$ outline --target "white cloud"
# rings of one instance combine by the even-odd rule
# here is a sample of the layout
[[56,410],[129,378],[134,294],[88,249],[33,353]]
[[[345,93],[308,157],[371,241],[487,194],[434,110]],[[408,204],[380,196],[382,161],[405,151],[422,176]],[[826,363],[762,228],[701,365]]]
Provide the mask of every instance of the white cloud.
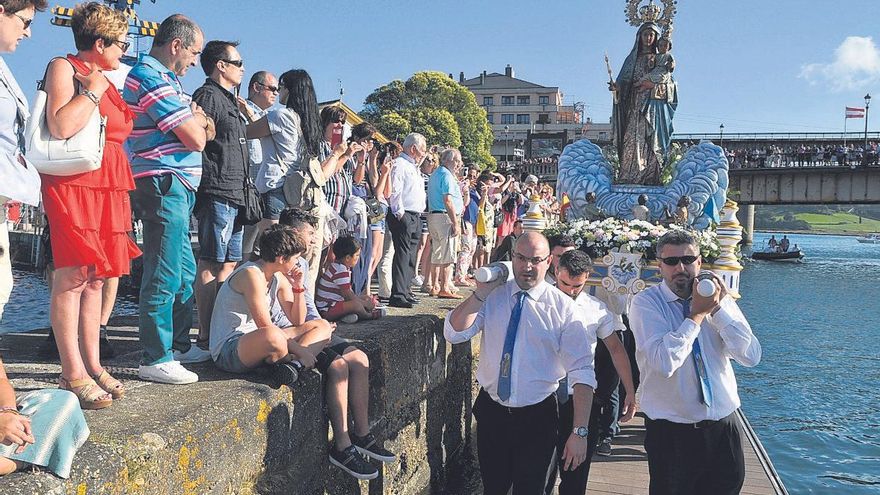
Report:
[[834,92],[863,89],[869,85],[880,81],[880,51],[871,37],[849,36],[835,49],[833,62],[827,63],[814,63],[802,65],[799,77],[806,79],[813,85],[826,84]]

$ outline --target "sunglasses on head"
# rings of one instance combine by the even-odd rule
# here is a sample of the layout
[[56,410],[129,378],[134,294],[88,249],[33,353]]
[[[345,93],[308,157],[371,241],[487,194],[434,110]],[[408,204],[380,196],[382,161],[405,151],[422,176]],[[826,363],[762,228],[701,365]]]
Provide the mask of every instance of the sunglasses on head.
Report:
[[698,258],[698,256],[686,255],[688,256],[677,256],[661,258],[657,258],[664,264],[670,266],[676,266],[681,263],[685,265],[690,265],[694,263]]

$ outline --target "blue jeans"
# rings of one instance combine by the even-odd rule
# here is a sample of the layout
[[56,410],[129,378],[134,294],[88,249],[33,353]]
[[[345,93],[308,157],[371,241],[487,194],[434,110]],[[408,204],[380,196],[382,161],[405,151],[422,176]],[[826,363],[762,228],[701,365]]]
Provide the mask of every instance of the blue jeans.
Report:
[[153,365],[173,360],[173,350],[187,352],[191,346],[189,335],[193,320],[193,285],[196,267],[189,232],[190,219],[196,195],[184,185],[178,177],[172,174],[136,179],[136,188],[131,194],[133,210],[143,223],[143,272],[141,281],[139,307],[139,327],[140,341],[144,349],[142,364]]
[[283,191],[283,187],[278,187],[280,188],[273,189],[261,195],[261,198],[263,206],[263,219],[278,220],[282,211],[288,207]]

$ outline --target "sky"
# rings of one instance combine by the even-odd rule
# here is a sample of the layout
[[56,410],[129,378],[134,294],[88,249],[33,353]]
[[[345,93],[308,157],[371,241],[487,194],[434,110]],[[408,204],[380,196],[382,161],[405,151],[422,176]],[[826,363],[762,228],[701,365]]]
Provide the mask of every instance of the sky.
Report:
[[[503,73],[507,63],[513,67],[517,78],[547,86],[558,86],[565,95],[565,103],[585,102],[588,116],[595,122],[607,122],[612,110],[603,53],[608,53],[615,75],[632,47],[637,29],[626,22],[624,0],[472,0],[375,0],[369,3],[346,0],[190,0],[145,0],[137,9],[142,19],[160,21],[172,13],[185,13],[201,25],[207,39],[239,40],[247,74],[264,69],[279,73],[291,68],[304,68],[312,75],[320,101],[339,98],[340,85],[344,90],[343,101],[359,111],[367,94],[394,79],[406,79],[418,70],[434,70],[473,78],[483,70]],[[698,0],[679,0],[673,38],[680,103],[674,121],[676,133],[716,133],[723,122],[725,134],[757,132],[842,132],[845,106],[864,106],[863,95],[876,92],[875,111],[869,113],[869,129],[880,129],[880,39],[876,0]],[[50,58],[74,50],[70,29],[51,25],[49,12],[37,15],[31,40],[24,40],[15,53],[3,55],[27,94],[31,95]],[[202,83],[205,75],[195,66],[182,80],[189,93]],[[847,121],[849,131],[864,130],[864,119]],[[50,5],[74,6],[74,1],[55,0]],[[149,37],[141,45],[148,48]]]

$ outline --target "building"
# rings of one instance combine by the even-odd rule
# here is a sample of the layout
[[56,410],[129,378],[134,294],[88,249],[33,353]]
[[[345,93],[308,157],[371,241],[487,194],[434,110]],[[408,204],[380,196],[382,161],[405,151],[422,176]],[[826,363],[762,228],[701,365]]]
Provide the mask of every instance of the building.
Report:
[[514,68],[507,64],[504,74],[483,72],[478,76],[467,80],[461,71],[458,81],[474,93],[478,104],[485,109],[494,134],[494,140],[491,153],[499,162],[516,162],[536,158],[550,158],[560,153],[565,144],[583,137],[596,141],[611,141],[611,124],[594,124],[584,113],[583,104],[563,105],[564,96],[558,87],[550,87],[515,78]]

